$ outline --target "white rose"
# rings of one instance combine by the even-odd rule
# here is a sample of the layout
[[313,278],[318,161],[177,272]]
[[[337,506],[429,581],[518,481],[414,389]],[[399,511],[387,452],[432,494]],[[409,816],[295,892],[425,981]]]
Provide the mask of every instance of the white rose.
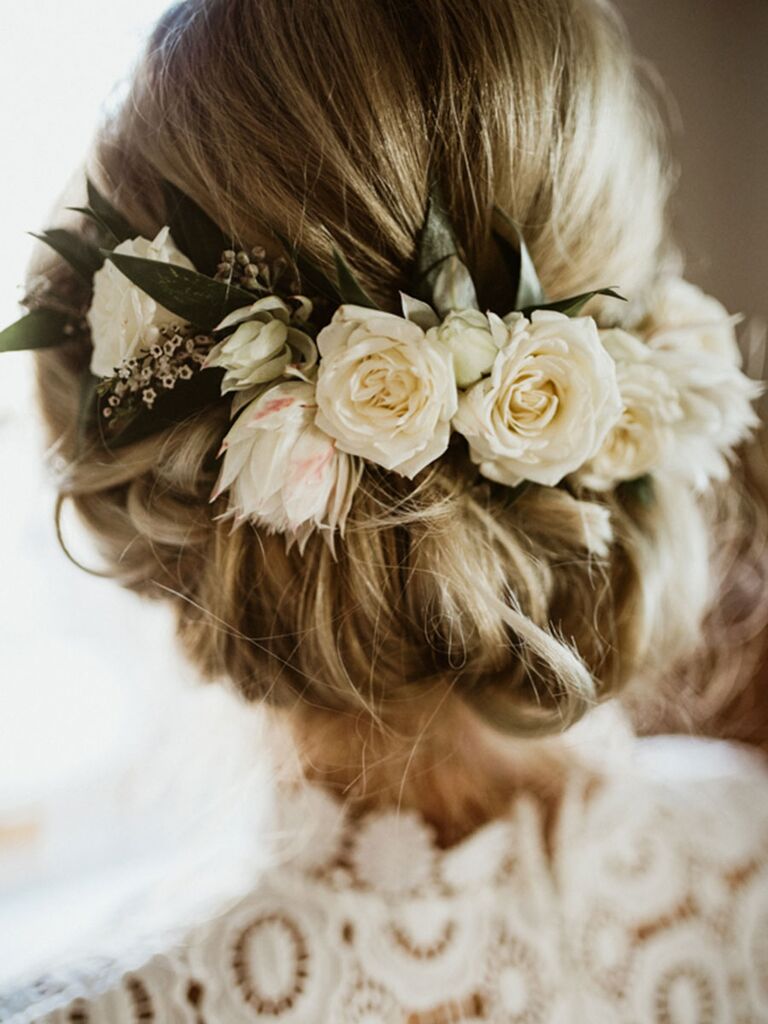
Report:
[[729,473],[729,459],[735,447],[748,437],[759,421],[751,404],[762,394],[762,386],[746,377],[729,356],[705,350],[693,352],[685,337],[668,335],[652,338],[649,344],[653,366],[662,372],[677,393],[682,415],[672,424],[673,438],[668,450],[663,469],[703,490],[712,479],[725,480]]
[[339,448],[412,478],[447,449],[450,433],[450,421],[456,409],[457,395],[451,352],[425,337],[422,327],[396,315],[354,306],[342,306],[317,338],[321,359],[317,378],[318,426],[336,439]]
[[[107,260],[93,277],[93,300],[87,315],[92,337],[93,350],[90,368],[94,375],[102,377],[112,376],[116,368],[126,360],[149,348],[156,337],[156,328],[183,320],[163,307],[129,280],[111,261]],[[192,263],[177,249],[170,236],[168,227],[164,227],[152,241],[142,237],[126,240],[115,247],[114,252],[163,262],[194,270]]]
[[223,320],[219,328],[237,325],[234,332],[211,349],[205,364],[206,368],[220,367],[226,370],[221,389],[222,395],[270,382],[283,374],[289,366],[300,363],[305,371],[316,362],[316,348],[310,337],[290,324],[291,311],[284,301],[275,296],[266,296],[250,306],[236,311]]
[[461,389],[473,384],[490,371],[498,351],[509,339],[509,329],[499,317],[492,314],[488,316],[473,308],[467,310],[450,312],[439,325],[429,329],[426,336],[429,340],[444,346],[452,353],[456,382]]
[[666,276],[658,285],[651,299],[649,315],[643,325],[646,333],[661,347],[667,340],[672,347],[688,346],[694,351],[703,351],[740,365],[741,357],[735,331],[735,324],[738,318],[731,316],[719,301],[703,292],[700,288],[680,278]]
[[469,440],[471,457],[485,477],[513,487],[525,479],[552,487],[593,457],[623,412],[614,363],[601,344],[596,324],[590,317],[571,318],[549,311],[536,311],[529,323],[517,314],[506,319],[515,328],[512,339],[497,355],[490,376],[480,381],[462,395],[453,426]]
[[612,488],[617,482],[636,479],[656,469],[665,461],[673,441],[672,424],[681,419],[682,413],[677,392],[664,372],[652,364],[653,353],[642,341],[620,329],[600,331],[601,342],[615,362],[619,389],[624,408],[618,423],[612,428],[597,454],[579,473],[579,479],[585,485],[598,491]]
[[360,474],[360,468],[356,461],[338,450],[332,439],[315,425],[316,404],[313,384],[302,381],[288,381],[270,388],[244,408],[225,438],[221,450],[224,460],[213,498],[230,490],[230,510],[238,521],[252,520],[276,532],[282,532],[304,540],[315,526],[343,527]]

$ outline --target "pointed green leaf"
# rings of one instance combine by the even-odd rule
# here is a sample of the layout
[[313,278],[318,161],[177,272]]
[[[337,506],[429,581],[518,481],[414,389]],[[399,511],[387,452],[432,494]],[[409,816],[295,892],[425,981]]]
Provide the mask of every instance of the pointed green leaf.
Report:
[[108,226],[101,220],[95,212],[88,207],[66,207],[69,211],[81,214],[93,222],[98,227],[102,244],[101,248],[112,248],[116,247],[119,241]]
[[418,239],[414,262],[414,280],[419,285],[428,280],[431,286],[431,276],[443,261],[458,254],[454,231],[444,204],[440,189],[434,184],[430,191],[424,222]]
[[440,263],[435,270],[434,279],[432,287],[434,307],[441,316],[447,315],[450,311],[455,310],[478,309],[477,298],[474,284],[468,270],[461,260],[456,255],[452,255]]
[[434,183],[430,190],[424,223],[418,239],[414,263],[414,283],[410,286],[416,297],[426,302],[443,315],[453,309],[477,308],[477,299],[475,287],[469,271],[459,256],[455,233],[444,203],[441,191]]
[[628,301],[612,287],[585,292],[575,296],[552,302],[539,305],[531,305],[521,310],[527,317],[537,310],[546,310],[558,312],[570,317],[577,317],[586,304],[595,296],[602,295],[614,298],[623,301]]
[[81,237],[66,229],[49,229],[40,234],[30,233],[36,238],[52,248],[86,281],[90,283],[94,275],[103,264],[104,258],[101,251],[95,246]]
[[233,239],[222,231],[208,215],[188,195],[167,181],[162,184],[166,207],[166,218],[172,238],[177,246],[191,261],[198,271],[207,275],[213,275],[220,261],[222,251],[234,247]]
[[[513,270],[513,262],[517,263],[517,289],[513,310],[522,310],[527,307],[541,308],[546,301],[546,296],[519,227],[504,211],[497,207],[494,208],[495,234],[505,256],[509,269]],[[517,253],[514,259],[509,251],[510,247]]]
[[86,368],[81,378],[77,421],[76,452],[81,456],[85,448],[89,431],[98,413],[98,398],[97,389],[102,380],[91,373],[90,369]]
[[334,246],[333,251],[338,283],[338,289],[342,302],[374,309],[380,308],[376,302],[370,298],[360,284],[343,256]]
[[302,255],[294,244],[284,235],[277,231],[273,231],[275,236],[283,246],[291,262],[295,265],[301,279],[301,291],[311,297],[319,296],[332,303],[336,304],[343,301],[339,288],[325,273],[322,269]]
[[237,309],[254,304],[254,296],[247,291],[216,281],[202,274],[171,264],[107,251],[106,256],[128,279],[170,311],[203,331],[211,332],[225,316]]
[[87,184],[88,206],[99,222],[103,223],[119,243],[138,234],[123,216],[99,192],[89,178]]
[[28,351],[58,346],[71,339],[71,334],[68,330],[71,325],[71,317],[61,312],[43,308],[30,312],[0,332],[0,352],[21,351]]
[[425,331],[431,328],[439,325],[440,320],[432,306],[420,300],[401,292],[400,294],[403,316],[408,320],[415,323]]

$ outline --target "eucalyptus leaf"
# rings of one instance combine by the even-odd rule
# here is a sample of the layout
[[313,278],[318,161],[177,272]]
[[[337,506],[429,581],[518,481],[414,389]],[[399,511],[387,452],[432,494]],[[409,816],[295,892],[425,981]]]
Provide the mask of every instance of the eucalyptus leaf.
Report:
[[351,304],[374,309],[380,309],[377,303],[367,294],[358,281],[353,272],[341,253],[334,246],[333,251],[338,284],[338,291],[343,303]]
[[576,317],[588,302],[597,295],[602,295],[625,301],[627,300],[612,287],[585,292],[578,295],[553,302],[529,306],[521,310],[525,316],[530,316],[535,310],[546,310],[558,312],[570,317]]
[[446,316],[451,310],[478,309],[477,297],[474,284],[468,270],[461,260],[456,255],[452,255],[440,263],[436,269],[432,286],[433,300],[434,307],[441,316]]
[[302,293],[307,294],[311,297],[321,297],[332,303],[337,304],[343,301],[338,285],[331,280],[322,269],[302,255],[294,244],[284,235],[277,231],[273,232],[283,246],[287,254],[296,267],[300,276]]
[[514,310],[520,310],[532,306],[539,308],[546,302],[546,296],[520,229],[514,221],[499,207],[494,207],[495,235],[511,271],[516,264],[517,276],[517,289],[514,301]]
[[88,207],[99,221],[104,224],[119,243],[138,234],[121,214],[101,195],[92,181],[88,178],[87,185]]
[[166,219],[173,240],[178,247],[191,261],[198,271],[207,275],[213,275],[220,261],[222,252],[234,246],[234,240],[222,231],[219,227],[197,203],[171,183],[166,181],[162,184],[166,207]]
[[214,280],[192,270],[163,262],[107,251],[106,256],[135,285],[181,319],[188,321],[202,331],[212,332],[224,317],[235,310],[253,304],[254,298],[250,292]]
[[86,281],[90,283],[94,275],[104,263],[104,257],[102,251],[95,246],[78,235],[66,229],[55,228],[47,230],[40,234],[30,233],[36,238],[52,248]]
[[42,308],[30,312],[0,332],[0,352],[21,351],[28,351],[59,346],[72,338],[67,331],[71,324],[71,317],[59,311]]

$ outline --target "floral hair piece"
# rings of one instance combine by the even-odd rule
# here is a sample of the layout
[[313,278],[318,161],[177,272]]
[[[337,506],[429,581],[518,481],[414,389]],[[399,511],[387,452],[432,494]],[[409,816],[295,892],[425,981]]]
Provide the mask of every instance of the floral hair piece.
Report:
[[222,466],[212,500],[228,494],[227,517],[264,526],[302,544],[318,528],[331,540],[344,527],[366,461],[410,478],[444,455],[453,435],[462,435],[481,476],[509,488],[528,483],[554,487],[566,480],[596,491],[670,472],[700,488],[727,475],[729,456],[758,422],[751,405],[761,389],[741,372],[733,320],[720,304],[678,278],[661,281],[648,313],[633,331],[602,329],[581,310],[596,294],[622,299],[611,287],[548,303],[522,238],[507,217],[497,210],[494,233],[501,289],[508,294],[505,312],[484,311],[437,193],[430,197],[408,288],[398,312],[381,309],[365,292],[340,253],[334,249],[335,281],[281,239],[288,256],[269,262],[262,248],[247,250],[232,243],[188,197],[166,185],[169,222],[152,241],[139,236],[89,182],[89,205],[78,211],[92,221],[96,243],[60,228],[40,235],[92,288],[84,319],[43,301],[0,335],[0,351],[42,348],[67,342],[88,326],[93,348],[83,402],[85,431],[112,449],[151,435],[226,399],[233,422],[218,451]]

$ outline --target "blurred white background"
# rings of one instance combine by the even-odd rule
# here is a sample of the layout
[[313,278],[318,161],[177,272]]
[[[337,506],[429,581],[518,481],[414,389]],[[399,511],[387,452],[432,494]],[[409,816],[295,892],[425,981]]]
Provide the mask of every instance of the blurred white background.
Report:
[[[203,816],[207,794],[220,805],[226,782],[217,789],[207,750],[211,733],[230,734],[240,727],[241,709],[218,688],[195,688],[174,650],[172,621],[161,606],[143,603],[107,581],[85,574],[67,561],[57,544],[53,519],[54,496],[35,410],[31,356],[3,354],[0,366],[0,979],[70,947],[120,899],[159,876],[178,877],[179,832]],[[20,316],[21,285],[33,242],[26,232],[43,229],[57,196],[81,163],[97,123],[116,99],[146,36],[168,1],[31,0],[5,7],[0,42],[0,136],[4,141],[0,180],[0,326]],[[219,779],[243,778],[236,745],[216,765]],[[83,560],[97,565],[96,555],[71,521],[67,532]],[[168,815],[163,793],[172,785],[177,816]],[[221,820],[221,836],[236,841]]]
[[[217,801],[211,759],[204,754],[213,734],[233,736],[246,716],[216,688],[194,688],[173,650],[171,622],[160,606],[145,605],[111,584],[79,571],[60,553],[53,530],[53,489],[45,467],[34,405],[30,357],[17,354],[0,356],[0,976],[45,956],[103,914],[105,905],[150,876],[148,853],[156,854],[165,837],[169,858],[178,846],[179,831],[171,827],[166,802],[132,811],[131,772],[151,762],[153,771],[143,771],[142,794],[157,795],[172,781],[176,786],[173,804],[188,823],[200,819],[205,789]],[[768,273],[768,93],[762,48],[768,35],[768,5],[762,0],[701,4],[699,0],[621,0],[641,52],[656,64],[680,107],[675,145],[685,174],[675,209],[684,245],[694,255],[689,275],[721,296],[735,310],[765,314]],[[0,326],[15,320],[31,240],[24,232],[44,228],[51,205],[81,161],[99,119],[116,97],[146,34],[167,0],[30,0],[5,7],[0,42],[0,137],[4,140],[0,179]],[[227,743],[228,756],[215,762],[224,780],[246,770],[235,743]],[[96,561],[84,538],[73,535],[78,555]]]

